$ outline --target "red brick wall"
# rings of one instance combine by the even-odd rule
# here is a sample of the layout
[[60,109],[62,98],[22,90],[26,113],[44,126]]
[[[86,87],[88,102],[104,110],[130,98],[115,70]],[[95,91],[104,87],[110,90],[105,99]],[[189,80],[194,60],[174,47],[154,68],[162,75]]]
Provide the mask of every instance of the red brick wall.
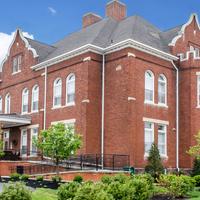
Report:
[[[180,89],[180,93],[179,99],[180,97],[180,114],[179,112],[180,120],[180,151],[179,150],[180,158],[180,167],[188,168],[192,166],[192,158],[186,153],[189,149],[190,146],[195,144],[195,140],[194,137],[200,129],[199,119],[200,115],[200,110],[197,106],[197,79],[196,72],[200,71],[200,64],[199,60],[194,60],[193,55],[194,54],[190,54],[189,60],[183,61],[178,63],[180,71],[180,79],[179,83]],[[198,30],[196,20],[193,18],[192,22],[185,28],[184,36],[183,36],[177,40],[175,47],[172,48],[172,52],[176,55],[182,53],[186,54],[186,52],[190,50],[190,45],[196,46],[200,46],[200,30]],[[195,35],[194,30],[197,30]]]

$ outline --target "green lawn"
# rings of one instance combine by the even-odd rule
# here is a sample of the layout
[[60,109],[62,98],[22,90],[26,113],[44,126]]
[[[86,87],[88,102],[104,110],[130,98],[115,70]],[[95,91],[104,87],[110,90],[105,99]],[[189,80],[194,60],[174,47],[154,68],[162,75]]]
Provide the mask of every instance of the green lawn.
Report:
[[191,196],[190,200],[200,200],[200,188],[196,188],[194,191],[189,193],[190,198]]
[[32,193],[32,197],[33,199],[31,200],[57,200],[57,196],[56,192],[57,192],[56,190],[44,189],[35,189],[37,190]]

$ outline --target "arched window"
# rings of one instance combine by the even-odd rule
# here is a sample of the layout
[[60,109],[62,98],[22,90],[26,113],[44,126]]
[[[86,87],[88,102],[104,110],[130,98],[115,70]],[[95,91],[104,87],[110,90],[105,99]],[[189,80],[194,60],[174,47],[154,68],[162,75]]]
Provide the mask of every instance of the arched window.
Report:
[[3,110],[2,105],[2,97],[0,95],[0,113],[2,113],[2,108]]
[[158,79],[158,104],[161,104],[166,105],[167,103],[167,80],[165,76],[164,75],[160,75]]
[[66,103],[67,105],[71,104],[74,104],[75,100],[75,76],[74,74],[70,74],[70,76],[69,74],[66,80]]
[[145,72],[145,102],[154,103],[154,74],[150,71],[149,70]]
[[22,113],[28,113],[28,100],[29,92],[27,88],[25,88],[22,93]]
[[9,93],[8,93],[5,98],[5,114],[9,114],[10,112],[11,98]]
[[57,78],[54,82],[53,97],[53,105],[54,107],[58,107],[61,106],[62,89],[62,80],[59,78]]
[[32,88],[32,112],[37,112],[39,108],[39,87],[40,86],[36,85]]

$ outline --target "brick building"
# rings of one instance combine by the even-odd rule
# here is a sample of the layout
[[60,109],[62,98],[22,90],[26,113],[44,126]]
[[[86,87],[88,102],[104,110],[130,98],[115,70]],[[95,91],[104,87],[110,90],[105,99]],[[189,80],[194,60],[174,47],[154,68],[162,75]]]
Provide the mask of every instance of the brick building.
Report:
[[106,17],[102,18],[94,13],[89,13],[83,16],[83,26],[81,30],[70,35],[54,44],[50,45],[24,37],[20,29],[16,30],[15,36],[6,57],[1,66],[0,99],[0,121],[4,131],[4,148],[19,150],[22,156],[34,156],[35,147],[33,143],[33,137],[37,137],[40,130],[47,128],[52,124],[59,122],[74,125],[77,132],[83,134],[83,146],[80,153],[86,154],[93,153],[130,155],[131,165],[141,169],[144,165],[152,142],[157,143],[165,166],[169,168],[190,168],[193,162],[186,152],[194,142],[194,136],[200,128],[199,120],[200,116],[200,28],[197,15],[193,13],[186,24],[166,31],[162,31],[139,16],[126,17],[126,5],[115,0],[106,5]]

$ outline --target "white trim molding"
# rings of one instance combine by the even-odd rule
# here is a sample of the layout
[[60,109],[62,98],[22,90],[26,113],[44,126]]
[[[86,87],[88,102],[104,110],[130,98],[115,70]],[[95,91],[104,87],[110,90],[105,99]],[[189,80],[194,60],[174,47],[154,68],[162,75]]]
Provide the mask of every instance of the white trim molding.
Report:
[[55,125],[59,123],[69,124],[77,122],[76,121],[76,119],[70,119],[66,120],[56,121],[51,122],[51,125]]
[[101,55],[105,54],[106,55],[123,49],[128,48],[132,48],[155,56],[168,61],[177,60],[178,60],[178,57],[173,55],[144,44],[140,42],[136,41],[132,39],[128,39],[112,45],[106,48],[103,48],[95,45],[89,44],[87,44],[71,51],[45,61],[35,65],[31,67],[32,69],[37,71],[43,69],[43,68],[51,66],[60,62],[71,58],[82,54],[87,52],[91,52],[96,53]]
[[146,122],[150,122],[158,124],[169,125],[169,121],[162,120],[158,119],[149,118],[143,117],[143,121]]
[[21,30],[21,29],[18,28],[15,32],[13,39],[8,49],[8,52],[4,59],[0,65],[0,70],[2,73],[2,69],[4,64],[7,60],[10,54],[11,47],[12,47],[15,41],[18,34],[19,34],[20,38],[24,41],[25,45],[25,47],[33,53],[33,57],[35,58],[39,57],[39,56],[34,48],[32,48],[28,41],[24,36]]
[[175,36],[169,45],[170,46],[175,46],[177,41],[179,40],[177,39],[179,39],[183,36],[184,36],[185,31],[186,27],[190,25],[193,20],[194,19],[195,19],[199,30],[200,30],[200,26],[198,18],[198,15],[196,13],[192,13],[187,23],[184,24],[176,37]]

